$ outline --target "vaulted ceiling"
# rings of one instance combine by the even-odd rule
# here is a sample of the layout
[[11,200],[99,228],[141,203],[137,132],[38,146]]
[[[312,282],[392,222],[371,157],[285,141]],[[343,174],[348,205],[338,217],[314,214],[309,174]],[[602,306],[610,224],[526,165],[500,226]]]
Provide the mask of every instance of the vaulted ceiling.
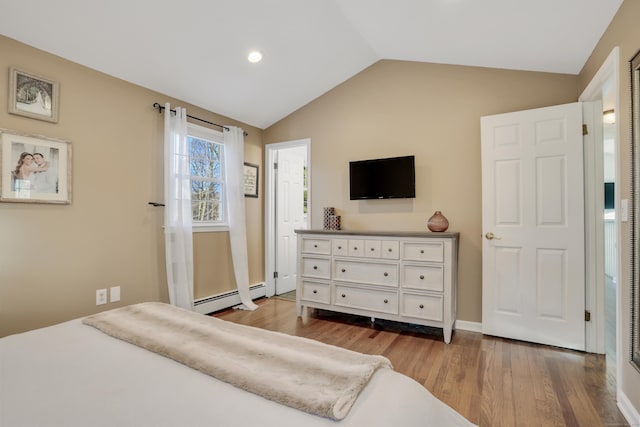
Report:
[[[382,58],[522,70],[578,74],[621,4],[622,0],[275,0],[108,0],[0,0],[0,34],[97,70],[260,128],[266,128]],[[262,51],[263,61],[249,64],[247,54],[254,49]],[[46,70],[37,70],[40,74],[47,75]]]

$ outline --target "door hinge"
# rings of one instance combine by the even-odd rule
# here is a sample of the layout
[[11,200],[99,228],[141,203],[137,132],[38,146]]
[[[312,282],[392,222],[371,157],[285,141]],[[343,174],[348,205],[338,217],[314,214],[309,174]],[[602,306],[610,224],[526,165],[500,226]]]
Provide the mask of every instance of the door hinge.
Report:
[[587,124],[583,124],[582,127],[582,135],[584,136],[588,135],[588,129]]
[[590,320],[591,322],[591,315],[590,311],[586,310],[585,311],[585,321],[589,322]]
[[275,169],[278,169],[278,163],[277,162],[273,164],[273,168]]
[[276,271],[274,271],[273,276],[274,279],[277,279],[278,277],[278,272]]

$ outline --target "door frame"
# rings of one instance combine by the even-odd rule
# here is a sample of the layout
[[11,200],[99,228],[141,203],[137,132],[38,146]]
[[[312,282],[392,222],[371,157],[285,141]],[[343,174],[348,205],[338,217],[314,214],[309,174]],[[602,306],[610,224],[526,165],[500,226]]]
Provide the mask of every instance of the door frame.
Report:
[[275,190],[276,180],[274,164],[278,150],[302,146],[306,147],[307,183],[307,225],[311,224],[311,138],[306,138],[297,140],[265,144],[265,234],[265,272],[266,296],[269,297],[275,295],[275,280],[274,276],[275,268],[275,259],[277,240],[275,224],[277,203],[276,205]]
[[585,229],[585,309],[591,313],[591,320],[585,323],[585,351],[592,353],[605,354],[605,335],[604,302],[605,294],[604,265],[604,200],[602,186],[604,181],[602,136],[595,136],[603,132],[602,119],[602,100],[598,97],[593,100],[581,101],[583,106],[583,123],[587,126],[588,132],[583,136],[584,154],[584,192],[585,198],[584,207]]
[[[585,237],[589,243],[586,255],[586,265],[604,265],[604,252],[602,247],[593,247],[597,242],[598,230],[604,226],[602,215],[593,215],[594,206],[592,205],[596,192],[602,190],[602,186],[593,179],[595,173],[594,164],[602,164],[603,160],[602,147],[596,147],[592,144],[585,146],[585,201],[589,200],[591,203],[585,205]],[[587,268],[586,293],[586,308],[592,312],[592,321],[586,323],[586,351],[594,353],[604,353],[605,332],[604,325],[605,318],[604,297],[604,280],[598,280],[593,271]],[[604,89],[612,93],[614,111],[619,112],[619,47],[615,46],[607,58],[579,97],[579,101],[589,101],[602,100]],[[621,296],[619,291],[616,291],[616,377],[620,379],[622,363],[624,363],[620,332],[621,312]],[[616,248],[616,278],[621,278],[620,223],[620,192],[616,190],[615,195],[616,217],[615,222],[616,238],[619,243]],[[619,120],[615,121],[615,182],[620,184],[619,145],[620,126]],[[593,119],[602,120],[601,114],[593,114]],[[592,157],[592,162],[587,162],[587,155]],[[620,389],[620,381],[617,381],[618,392]],[[600,241],[600,246],[605,243]]]

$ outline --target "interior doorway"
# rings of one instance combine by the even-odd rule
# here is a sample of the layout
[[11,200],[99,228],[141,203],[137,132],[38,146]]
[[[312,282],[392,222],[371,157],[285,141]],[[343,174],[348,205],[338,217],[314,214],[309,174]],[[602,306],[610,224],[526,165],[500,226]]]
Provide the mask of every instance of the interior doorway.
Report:
[[591,313],[591,320],[588,324],[587,335],[587,351],[606,355],[607,367],[617,379],[620,375],[620,367],[624,359],[620,346],[619,328],[620,322],[620,297],[617,287],[617,283],[620,272],[620,252],[619,243],[620,223],[629,220],[624,215],[617,185],[620,180],[618,163],[619,137],[619,122],[614,118],[619,108],[619,48],[615,47],[612,51],[580,97],[580,101],[597,103],[592,116],[594,126],[589,131],[592,135],[588,138],[591,145],[585,147],[585,169],[590,180],[587,190],[586,210],[591,219],[586,223],[587,236],[590,240],[590,248],[587,258],[589,264],[587,290],[587,308]]
[[[616,362],[616,318],[617,314],[616,305],[616,298],[618,290],[617,283],[617,249],[618,245],[616,219],[620,215],[616,208],[615,198],[616,190],[616,153],[617,137],[615,125],[615,112],[612,117],[603,116],[603,172],[604,180],[603,184],[604,202],[603,218],[604,222],[603,240],[604,244],[604,304],[605,326],[605,353],[612,364]],[[603,111],[614,110],[612,108]]]
[[297,240],[296,229],[306,229],[310,223],[310,192],[310,139],[266,144],[265,222],[265,251],[266,295],[271,296],[289,293],[295,290],[297,275]]

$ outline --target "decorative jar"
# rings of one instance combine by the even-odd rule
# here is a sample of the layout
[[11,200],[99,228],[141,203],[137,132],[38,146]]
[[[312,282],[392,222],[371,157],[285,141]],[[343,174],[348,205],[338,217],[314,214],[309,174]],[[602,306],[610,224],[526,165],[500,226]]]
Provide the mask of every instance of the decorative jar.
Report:
[[449,226],[449,223],[446,217],[439,211],[435,211],[435,213],[431,216],[427,222],[427,226],[430,231],[435,232],[443,232],[447,230]]

